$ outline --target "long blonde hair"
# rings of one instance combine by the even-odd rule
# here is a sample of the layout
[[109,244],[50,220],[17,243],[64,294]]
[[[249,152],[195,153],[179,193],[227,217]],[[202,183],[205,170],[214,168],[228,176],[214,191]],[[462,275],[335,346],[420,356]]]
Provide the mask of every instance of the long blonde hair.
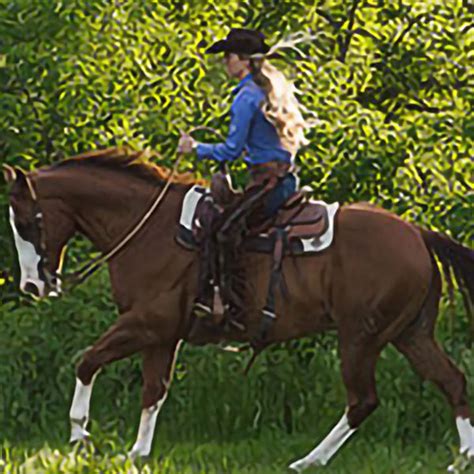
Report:
[[299,149],[309,143],[305,136],[305,130],[311,126],[310,122],[306,121],[301,111],[301,106],[295,94],[295,88],[292,82],[286,79],[283,73],[270,63],[264,58],[250,58],[250,68],[253,76],[253,80],[264,90],[267,99],[263,105],[262,110],[267,119],[275,126],[283,147],[294,157]]

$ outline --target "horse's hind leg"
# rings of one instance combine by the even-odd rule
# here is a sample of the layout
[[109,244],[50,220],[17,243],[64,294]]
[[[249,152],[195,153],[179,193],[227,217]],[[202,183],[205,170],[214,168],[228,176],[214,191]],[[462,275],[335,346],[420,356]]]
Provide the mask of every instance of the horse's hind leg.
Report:
[[179,349],[180,342],[175,343],[168,345],[150,346],[143,351],[143,380],[142,403],[142,411],[137,439],[129,455],[133,459],[140,457],[148,456],[150,452],[157,416],[166,398],[174,369],[175,359]]
[[466,380],[464,375],[452,362],[436,342],[433,335],[435,322],[438,311],[440,288],[439,274],[435,274],[432,287],[422,310],[419,318],[412,327],[406,329],[394,342],[398,350],[404,354],[421,377],[434,382],[445,395],[453,409],[460,440],[460,452],[474,459],[474,429],[470,422],[470,411],[466,388]]
[[416,333],[407,337],[403,337],[395,342],[395,346],[404,354],[421,377],[435,383],[446,396],[453,409],[460,438],[460,452],[474,457],[474,430],[470,423],[470,412],[466,389],[466,380],[463,374],[452,362],[434,340],[431,335]]
[[348,405],[345,413],[338,423],[320,444],[305,457],[291,464],[289,468],[299,472],[312,465],[326,465],[328,462],[344,443],[356,430],[365,419],[374,411],[378,404],[375,382],[375,368],[379,350],[372,347],[368,344],[360,344],[350,343],[346,345],[341,343],[341,355],[343,380],[347,390],[348,400]]
[[70,441],[75,442],[88,438],[89,434],[86,430],[89,417],[89,408],[94,378],[100,369],[110,362],[124,358],[137,352],[147,345],[151,343],[150,334],[140,323],[136,314],[130,312],[122,314],[117,322],[106,331],[92,347],[86,351],[77,369],[76,376],[76,386],[70,411],[71,431]]

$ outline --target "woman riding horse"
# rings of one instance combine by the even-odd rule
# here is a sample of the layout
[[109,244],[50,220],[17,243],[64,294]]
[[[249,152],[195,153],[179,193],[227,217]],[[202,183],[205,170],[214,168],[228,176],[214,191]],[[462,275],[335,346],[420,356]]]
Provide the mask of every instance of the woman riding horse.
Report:
[[[234,90],[235,97],[232,103],[230,129],[226,141],[218,144],[198,143],[191,136],[184,134],[180,138],[178,149],[181,153],[197,152],[198,160],[209,159],[222,163],[235,160],[246,150],[247,155],[244,159],[249,167],[250,177],[242,202],[248,202],[252,196],[255,202],[248,207],[244,214],[249,215],[258,205],[263,204],[263,218],[269,218],[275,215],[281,205],[297,190],[297,179],[293,170],[293,160],[298,149],[305,144],[304,130],[307,125],[300,111],[299,104],[293,92],[293,85],[286,80],[282,73],[268,62],[270,47],[266,44],[264,35],[258,31],[245,29],[232,29],[226,39],[218,41],[205,51],[211,54],[224,53],[224,62],[228,76],[241,80]],[[195,316],[211,316],[214,290],[210,281],[209,260],[210,251],[203,250],[201,260],[200,290],[194,306]],[[225,226],[227,240],[237,233],[231,222],[227,221]],[[212,232],[207,232],[208,238],[203,248],[209,247]],[[258,198],[260,192],[264,196],[262,204]],[[241,219],[243,213],[237,213]]]

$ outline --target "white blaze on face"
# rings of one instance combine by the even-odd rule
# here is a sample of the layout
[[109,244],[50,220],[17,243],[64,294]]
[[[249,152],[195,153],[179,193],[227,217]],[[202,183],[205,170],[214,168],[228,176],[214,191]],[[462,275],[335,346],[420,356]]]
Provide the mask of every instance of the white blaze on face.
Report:
[[19,234],[15,224],[15,214],[13,209],[10,205],[9,211],[10,217],[10,222],[18,255],[21,273],[20,288],[24,292],[27,283],[33,283],[38,289],[40,297],[44,295],[45,284],[39,276],[38,265],[41,259],[40,255],[37,253],[33,244],[23,239]]

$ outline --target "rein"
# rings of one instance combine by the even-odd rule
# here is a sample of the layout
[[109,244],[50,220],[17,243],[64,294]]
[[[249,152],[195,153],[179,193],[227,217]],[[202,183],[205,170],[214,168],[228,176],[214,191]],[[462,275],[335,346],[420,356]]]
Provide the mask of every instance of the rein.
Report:
[[[165,196],[172,182],[172,179],[176,173],[184,154],[180,153],[174,164],[172,169],[163,187],[160,191],[150,207],[140,220],[133,226],[132,230],[128,231],[110,251],[94,258],[78,270],[72,273],[64,275],[50,272],[47,268],[42,268],[49,286],[52,287],[56,279],[60,279],[67,286],[67,290],[71,290],[83,282],[91,276],[104,264],[112,258],[129,243],[144,226],[148,221]],[[40,242],[41,258],[46,265],[48,261],[47,252],[47,247],[44,235],[43,215],[39,204],[36,190],[30,177],[25,175],[29,191],[35,207],[35,219],[41,235]],[[199,126],[192,129],[188,135],[198,130],[208,130],[220,136],[219,132],[211,127],[203,126]]]
[[95,258],[78,270],[66,278],[73,281],[69,284],[69,289],[72,289],[82,283],[99,269],[104,264],[117,254],[120,250],[124,248],[129,241],[142,229],[165,196],[171,184],[173,178],[184,155],[180,153],[169,175],[165,184],[156,198],[154,198],[153,203],[148,210],[139,221],[135,225],[131,231],[126,233],[125,235],[110,251]]

